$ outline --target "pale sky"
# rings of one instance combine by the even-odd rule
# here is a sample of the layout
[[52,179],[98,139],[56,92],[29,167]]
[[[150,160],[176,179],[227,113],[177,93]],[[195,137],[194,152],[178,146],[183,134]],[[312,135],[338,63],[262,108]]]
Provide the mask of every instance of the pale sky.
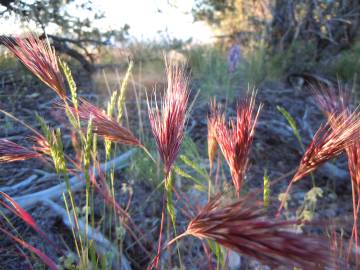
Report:
[[[186,39],[191,37],[194,41],[203,42],[210,41],[212,34],[209,28],[201,22],[193,23],[193,19],[191,14],[191,10],[194,0],[93,0],[93,6],[97,9],[105,12],[106,19],[98,23],[97,27],[110,28],[120,28],[126,23],[130,25],[130,35],[139,40],[159,40],[164,36],[166,31],[171,38]],[[17,23],[12,20],[8,21],[1,20],[0,34],[16,34],[22,31]],[[76,0],[73,4],[79,4],[83,0]],[[29,29],[35,30],[30,25]],[[157,33],[162,30],[162,34]]]
[[191,37],[195,40],[206,41],[211,37],[211,32],[203,23],[199,22],[193,23],[193,19],[191,13],[191,9],[193,5],[193,0],[108,0],[93,0],[94,5],[101,10],[105,11],[107,18],[106,22],[113,26],[121,26],[127,23],[130,25],[130,34],[131,34],[138,38],[153,38],[158,36],[157,32],[162,30],[163,31],[167,29],[170,36],[185,39]]

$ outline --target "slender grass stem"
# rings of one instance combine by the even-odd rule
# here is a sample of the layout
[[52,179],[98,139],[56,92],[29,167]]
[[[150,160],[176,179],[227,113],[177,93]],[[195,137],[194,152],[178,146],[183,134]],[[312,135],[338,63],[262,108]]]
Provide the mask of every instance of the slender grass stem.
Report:
[[19,119],[10,113],[7,112],[1,109],[0,108],[0,112],[4,114],[8,117],[23,125],[24,126],[37,135],[42,137],[42,134],[40,133],[32,127],[23,121]]
[[[80,232],[80,226],[79,228],[78,218],[76,212],[76,208],[71,189],[71,187],[69,179],[66,173],[67,172],[63,172],[64,177],[66,185],[68,195],[70,200],[70,204],[72,209],[72,215],[74,219],[75,225],[77,232]],[[78,234],[78,236],[80,244],[80,249],[84,251],[84,247],[82,238],[81,234]]]
[[81,259],[81,255],[77,239],[74,228],[75,227],[71,224],[73,223],[73,219],[71,217],[70,211],[66,197],[65,193],[63,193],[63,199],[68,217],[70,223],[73,236],[73,238],[75,246],[76,251],[79,258]]
[[285,195],[283,199],[282,200],[276,215],[276,218],[279,218],[282,210],[284,207],[288,198],[288,195],[292,186],[292,184],[295,182],[291,181],[287,188],[285,192]]
[[[162,201],[162,210],[160,226],[157,250],[157,254],[154,260],[154,265],[156,269],[158,267],[159,259],[160,261],[161,252],[162,248],[161,250],[162,235],[164,223],[165,217],[165,211],[166,197],[165,193],[164,193]],[[148,269],[150,269],[149,267]]]
[[140,146],[143,151],[147,154],[152,161],[156,164],[157,162],[151,154],[149,150],[143,145]]
[[185,232],[177,236],[168,242],[163,248],[164,249],[178,241],[182,238],[188,235],[189,235],[188,231],[185,231]]

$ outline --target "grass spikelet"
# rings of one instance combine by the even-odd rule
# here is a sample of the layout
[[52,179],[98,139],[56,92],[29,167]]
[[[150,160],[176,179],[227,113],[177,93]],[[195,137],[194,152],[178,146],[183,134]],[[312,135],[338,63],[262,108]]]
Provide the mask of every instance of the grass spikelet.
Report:
[[7,163],[11,162],[20,161],[36,158],[41,158],[42,154],[22,146],[6,139],[0,139],[0,163]]
[[51,149],[50,145],[48,141],[44,136],[40,135],[36,135],[30,138],[34,143],[34,144],[32,147],[32,149],[39,153],[41,153],[50,156],[51,154]]
[[289,192],[293,183],[298,181],[312,172],[326,162],[332,159],[356,145],[360,138],[360,112],[355,112],[350,114],[346,109],[339,114],[329,113],[327,123],[319,128],[315,134],[310,144],[307,148],[300,162],[300,164],[287,189],[284,197],[280,205],[277,215],[278,217],[283,208]]
[[321,88],[312,87],[312,91],[313,91],[316,98],[317,103],[327,118],[328,118],[333,114],[338,115],[345,111],[345,110],[349,110],[349,107],[351,103],[351,93],[347,90],[340,87],[337,89],[333,88],[319,87]]
[[255,204],[251,196],[240,198],[233,202],[225,205],[221,205],[220,196],[218,196],[213,199],[200,211],[196,217],[191,220],[185,232],[168,243],[168,246],[183,236],[191,235],[202,240],[207,239],[213,240],[219,244],[236,252],[255,258],[264,264],[273,267],[283,266],[298,267],[305,269],[324,269],[321,267],[333,265],[335,258],[331,255],[330,244],[326,239],[314,236],[307,236],[292,231],[292,226],[298,223],[295,221],[291,221],[271,220],[266,216],[264,208],[260,207],[262,202]]
[[225,158],[230,168],[233,183],[238,195],[240,194],[242,184],[248,165],[248,157],[254,136],[255,128],[259,113],[261,109],[261,105],[256,111],[255,106],[255,92],[237,104],[236,120],[231,120],[228,126],[224,117],[218,114],[217,118],[218,120],[216,124],[216,139]]
[[264,174],[263,181],[263,197],[264,207],[268,207],[269,206],[270,198],[270,180],[267,172],[266,169]]
[[28,34],[25,38],[0,36],[0,43],[4,44],[25,66],[32,73],[45,84],[56,92],[58,96],[64,100],[66,97],[66,92],[63,77],[59,67],[58,59],[53,48],[50,45],[48,39],[42,40],[33,34]]
[[68,84],[70,91],[72,103],[76,111],[78,110],[78,106],[77,87],[74,79],[70,68],[66,62],[64,61],[59,60],[59,62],[60,66]]
[[216,106],[216,101],[214,100],[210,102],[210,114],[208,117],[208,126],[207,124],[208,130],[207,138],[208,148],[208,155],[210,167],[210,171],[212,170],[213,164],[216,154],[218,146],[218,144],[216,138],[216,125],[218,118],[218,114]]
[[181,67],[167,63],[167,90],[161,101],[161,107],[150,108],[150,105],[148,101],[148,111],[150,123],[153,135],[155,139],[157,147],[160,157],[163,162],[165,175],[168,175],[177,156],[184,136],[184,129],[186,121],[187,105],[189,96],[188,87],[188,80],[185,75],[184,71]]
[[79,105],[79,116],[82,120],[87,121],[92,117],[92,122],[93,132],[101,136],[110,141],[133,146],[143,147],[139,140],[133,135],[131,131],[123,127],[114,119],[110,117],[104,112],[100,109],[94,105],[82,99]]
[[[148,112],[151,129],[156,142],[158,152],[163,164],[165,190],[166,192],[163,197],[162,215],[160,229],[157,254],[153,262],[156,269],[161,255],[161,249],[162,233],[164,222],[165,211],[164,204],[166,204],[166,208],[170,217],[176,234],[176,218],[172,200],[173,186],[173,181],[171,177],[171,170],[179,152],[184,135],[184,131],[187,115],[187,105],[189,97],[188,84],[188,79],[184,73],[184,69],[178,65],[174,65],[166,62],[167,80],[167,89],[161,100],[161,108],[156,104],[155,108],[151,108],[149,100],[148,101]],[[180,252],[178,248],[179,260],[181,263]],[[152,267],[150,265],[148,269]]]
[[117,106],[118,114],[117,118],[118,122],[121,122],[123,114],[123,108],[125,101],[128,83],[129,83],[130,77],[133,67],[133,61],[130,61],[129,65],[121,85],[119,92],[119,96],[117,102]]
[[292,181],[296,182],[315,170],[321,165],[327,161],[332,159],[340,154],[349,147],[353,146],[359,139],[360,133],[360,117],[359,113],[348,114],[346,111],[338,115],[330,115],[327,123],[318,129],[301,160],[299,167]]
[[[332,88],[322,88],[318,89],[314,88],[314,92],[317,94],[316,97],[321,109],[330,122],[331,119],[331,114],[338,115],[345,117],[349,117],[351,114],[350,101],[351,97],[350,92],[340,87],[336,90]],[[358,216],[360,205],[360,139],[358,138],[354,144],[346,148],[346,151],[348,159],[348,169],[351,177],[352,191],[352,195],[353,213],[354,223],[351,238],[355,240],[355,247],[358,251]],[[349,256],[351,253],[352,241],[350,241],[348,252]],[[333,128],[336,129],[338,124],[337,122],[331,122]],[[356,252],[356,263],[358,266],[358,255]]]

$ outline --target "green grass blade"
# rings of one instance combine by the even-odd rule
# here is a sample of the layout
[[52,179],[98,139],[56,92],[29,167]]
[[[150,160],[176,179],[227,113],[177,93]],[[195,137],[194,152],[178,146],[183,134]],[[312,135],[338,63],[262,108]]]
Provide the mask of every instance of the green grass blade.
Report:
[[282,114],[287,121],[291,128],[302,149],[304,151],[305,151],[305,147],[304,146],[295,120],[286,109],[280,106],[277,106],[277,110]]
[[269,203],[270,195],[270,180],[266,170],[265,169],[264,178],[263,176],[264,188],[263,196],[264,206],[267,207],[268,207]]
[[125,101],[127,89],[128,84],[130,76],[132,71],[133,65],[133,61],[130,61],[127,71],[121,85],[119,97],[117,103],[118,115],[117,119],[119,123],[122,119],[123,113],[123,106]]

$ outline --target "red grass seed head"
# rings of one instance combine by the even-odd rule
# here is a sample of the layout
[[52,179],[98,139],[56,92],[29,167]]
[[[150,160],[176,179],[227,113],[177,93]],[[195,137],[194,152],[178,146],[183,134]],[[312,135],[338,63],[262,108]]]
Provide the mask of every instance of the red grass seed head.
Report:
[[338,115],[345,111],[349,109],[351,97],[350,91],[343,88],[340,85],[337,89],[330,87],[322,87],[318,88],[314,87],[312,89],[314,93],[319,106],[327,118],[333,114]]
[[[320,108],[328,119],[332,127],[332,128],[336,129],[341,122],[339,121],[333,121],[334,117],[332,115],[340,116],[341,115],[345,118],[351,116],[351,95],[350,91],[340,87],[338,89],[330,88],[326,88],[314,88],[313,91],[315,92],[317,101],[320,106]],[[353,181],[360,192],[360,143],[359,139],[352,145],[346,149],[347,154],[348,158],[348,166],[352,181]]]
[[[79,117],[83,120],[88,121],[92,118],[93,132],[101,136],[110,141],[128,145],[132,145],[142,147],[142,145],[139,140],[135,137],[131,131],[126,128],[121,126],[116,120],[110,117],[104,112],[99,108],[87,101],[81,100],[78,110]],[[76,108],[71,108],[74,113]]]
[[225,158],[230,168],[233,183],[238,194],[240,194],[242,184],[248,165],[248,157],[254,136],[255,128],[259,113],[261,109],[261,105],[256,111],[255,106],[255,93],[254,93],[237,104],[236,120],[231,120],[228,126],[224,117],[218,114],[216,124],[216,139]]
[[33,34],[28,34],[25,38],[0,36],[0,43],[4,44],[25,66],[30,71],[44,83],[53,90],[64,100],[66,96],[66,93],[63,76],[60,70],[58,60],[54,48],[51,47],[47,39],[42,40]]
[[216,138],[216,127],[217,123],[219,120],[220,114],[218,113],[215,100],[214,100],[210,102],[210,114],[208,117],[207,127],[208,127],[207,141],[208,145],[208,155],[210,166],[210,171],[213,166],[213,164],[216,154],[218,146],[218,144]]
[[[339,121],[333,121],[334,117],[332,115],[340,116],[341,115],[345,118],[350,116],[351,112],[350,103],[351,97],[351,93],[347,90],[340,87],[337,90],[333,88],[326,88],[314,88],[313,90],[316,95],[316,99],[320,105],[320,108],[328,119],[331,125],[331,127],[336,129],[341,122]],[[360,159],[359,161],[360,153],[360,141],[358,141],[346,149],[347,154],[348,158],[348,166],[351,177],[354,182],[357,183],[356,186],[359,186],[360,176]]]
[[13,142],[6,139],[0,139],[0,163],[6,163],[26,160],[34,158],[38,158],[42,156],[42,154],[35,151],[29,149]]
[[347,110],[338,115],[333,114],[329,116],[327,123],[316,132],[301,161],[298,169],[292,180],[297,181],[315,170],[321,165],[327,161],[332,159],[341,153],[349,147],[353,146],[360,138],[360,113],[356,112],[349,114]]
[[[316,97],[320,105],[321,109],[330,122],[333,128],[336,129],[341,122],[331,121],[331,115],[343,115],[344,118],[349,117],[353,111],[351,107],[351,95],[350,91],[339,87],[337,90],[333,88],[324,88],[316,89],[317,96]],[[355,242],[355,250],[358,250],[358,217],[360,201],[360,138],[358,138],[353,145],[346,148],[346,151],[348,159],[348,169],[351,177],[352,193],[353,215],[354,223],[351,237],[348,248],[348,257],[350,258],[352,254],[351,254],[353,242]],[[355,258],[357,264],[358,262],[358,254],[356,251]]]
[[32,147],[32,149],[39,153],[40,153],[51,156],[51,147],[49,143],[45,137],[41,135],[36,135],[32,137],[31,136],[31,140],[35,143],[34,144]]
[[169,173],[180,149],[184,134],[184,130],[187,116],[187,105],[189,96],[188,85],[188,79],[184,73],[184,69],[177,65],[172,65],[172,63],[167,63],[167,90],[162,98],[160,109],[157,104],[155,108],[151,108],[148,101],[148,113],[153,136],[154,136],[159,154],[163,162],[165,175]]
[[261,207],[261,202],[257,205],[253,202],[253,198],[246,197],[237,199],[235,202],[222,206],[220,201],[220,197],[218,196],[210,201],[189,224],[187,230],[183,235],[191,235],[201,239],[210,239],[234,251],[257,259],[266,265],[274,267],[281,266],[295,266],[304,269],[324,269],[320,266],[330,266],[334,264],[335,259],[331,254],[330,245],[326,239],[314,236],[308,236],[294,232],[293,227],[298,221],[282,221],[277,219],[271,220],[266,216],[264,208]]

